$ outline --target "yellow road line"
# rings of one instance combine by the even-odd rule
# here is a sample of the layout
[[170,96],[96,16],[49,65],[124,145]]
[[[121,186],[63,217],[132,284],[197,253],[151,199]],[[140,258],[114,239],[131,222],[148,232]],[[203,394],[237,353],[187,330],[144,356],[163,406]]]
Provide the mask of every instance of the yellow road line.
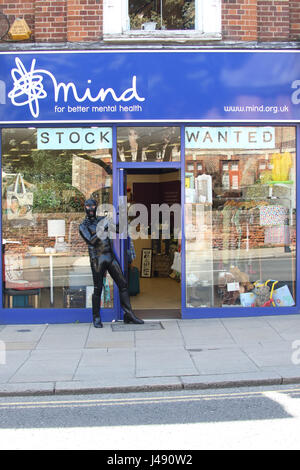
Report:
[[[187,402],[202,401],[209,401],[221,399],[227,399],[250,398],[262,396],[262,398],[267,391],[255,391],[251,392],[238,392],[230,393],[189,395],[169,397],[162,396],[156,397],[147,397],[100,399],[78,400],[66,400],[50,401],[22,402],[0,403],[0,409],[16,407],[32,408],[45,407],[52,407],[50,408],[72,406],[76,407],[83,406],[81,407],[96,406],[119,406],[140,404],[143,404]],[[280,390],[279,393],[300,393],[300,388],[288,389]],[[55,399],[59,398],[57,395]]]

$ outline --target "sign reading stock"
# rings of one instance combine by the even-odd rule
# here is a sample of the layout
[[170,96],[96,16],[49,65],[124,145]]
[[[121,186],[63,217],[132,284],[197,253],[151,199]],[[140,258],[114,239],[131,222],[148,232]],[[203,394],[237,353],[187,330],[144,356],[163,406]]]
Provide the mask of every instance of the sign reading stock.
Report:
[[0,123],[53,122],[149,122],[177,122],[272,121],[300,121],[300,57],[298,51],[82,51],[40,52],[0,52]]

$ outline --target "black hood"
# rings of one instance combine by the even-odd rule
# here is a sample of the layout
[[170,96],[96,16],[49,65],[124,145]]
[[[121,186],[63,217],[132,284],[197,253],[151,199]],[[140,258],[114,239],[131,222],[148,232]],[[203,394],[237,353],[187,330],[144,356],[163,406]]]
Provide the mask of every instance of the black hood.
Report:
[[96,217],[97,207],[97,201],[93,199],[89,199],[85,201],[84,206],[86,214],[88,218],[94,218]]

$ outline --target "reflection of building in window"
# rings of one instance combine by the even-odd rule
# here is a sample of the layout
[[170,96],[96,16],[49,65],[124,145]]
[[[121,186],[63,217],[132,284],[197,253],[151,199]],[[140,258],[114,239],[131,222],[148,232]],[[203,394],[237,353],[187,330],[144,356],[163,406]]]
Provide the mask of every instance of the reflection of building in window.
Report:
[[224,190],[239,190],[240,188],[240,182],[241,174],[239,170],[239,162],[240,161],[236,160],[227,161],[222,161],[221,164],[220,169],[222,177],[222,186]]

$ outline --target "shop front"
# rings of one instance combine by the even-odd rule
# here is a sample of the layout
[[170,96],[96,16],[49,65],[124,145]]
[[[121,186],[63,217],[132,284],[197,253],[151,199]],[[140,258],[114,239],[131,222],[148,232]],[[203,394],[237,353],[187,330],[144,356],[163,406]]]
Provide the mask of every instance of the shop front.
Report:
[[[2,280],[0,324],[90,322],[93,282],[86,245],[79,233],[79,225],[84,217],[83,202],[88,198],[97,199],[99,215],[106,215],[123,229],[112,235],[115,252],[127,277],[134,311],[142,318],[197,318],[292,314],[299,314],[298,252],[297,181],[300,128],[300,69],[298,52],[210,51],[83,51],[77,52],[0,53],[0,105],[2,188]],[[117,290],[108,274],[102,290],[102,319],[108,321],[123,319]]]

